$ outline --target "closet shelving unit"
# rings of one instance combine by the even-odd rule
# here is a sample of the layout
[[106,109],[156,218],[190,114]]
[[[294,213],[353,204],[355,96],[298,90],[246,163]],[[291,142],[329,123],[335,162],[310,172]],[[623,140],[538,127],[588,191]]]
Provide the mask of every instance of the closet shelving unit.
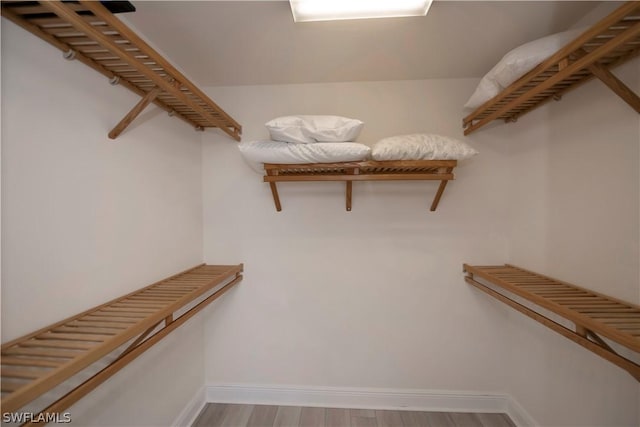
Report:
[[112,359],[109,364],[43,410],[42,414],[60,413],[91,391],[242,280],[243,265],[207,265],[203,264],[44,328],[1,345],[1,359],[2,369],[0,382],[2,394],[1,404],[3,413],[14,413],[44,394],[105,357]]
[[78,60],[107,77],[112,84],[118,84],[139,95],[141,99],[107,135],[114,140],[151,103],[180,118],[198,130],[209,128],[218,128],[239,142],[242,129],[238,123],[164,58],[115,16],[109,9],[121,9],[124,2],[125,11],[134,10],[128,1],[103,2],[83,0],[70,2],[55,0],[48,1],[2,1],[2,16],[61,50],[65,58]]
[[552,100],[560,100],[564,94],[596,76],[636,111],[640,114],[640,98],[637,94],[611,73],[611,69],[637,56],[640,52],[640,1],[632,1],[626,3],[551,56],[493,98],[489,100],[463,119],[464,134],[468,135],[495,120],[514,122],[522,115]]
[[453,169],[457,166],[457,160],[402,160],[398,161],[372,161],[302,164],[272,164],[266,163],[264,166],[266,174],[263,179],[270,184],[276,210],[282,210],[276,182],[315,182],[338,181],[346,183],[346,211],[352,211],[352,189],[353,181],[440,181],[440,184],[432,202],[430,210],[435,212],[448,181],[454,179]]
[[[614,298],[565,282],[511,265],[475,266],[464,264],[466,282],[627,371],[640,382],[640,306]],[[562,95],[595,77],[599,79],[640,114],[640,97],[611,73],[611,69],[637,56],[640,52],[640,1],[630,1],[621,6],[511,85],[463,119],[465,136],[496,120],[515,121],[522,115],[551,100],[560,100]]]
[[470,284],[560,334],[629,372],[633,377],[640,381],[640,365],[629,355],[623,355],[621,349],[613,349],[614,343],[640,355],[640,306],[592,291],[578,286],[508,264],[493,266],[473,266],[464,264],[465,280]]

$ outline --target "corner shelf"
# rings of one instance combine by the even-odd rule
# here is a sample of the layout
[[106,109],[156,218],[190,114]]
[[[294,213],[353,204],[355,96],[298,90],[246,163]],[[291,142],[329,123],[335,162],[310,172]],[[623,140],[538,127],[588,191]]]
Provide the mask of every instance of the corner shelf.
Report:
[[640,1],[630,1],[625,4],[593,26],[494,97],[486,102],[463,119],[464,134],[467,135],[495,120],[514,122],[522,115],[552,100],[560,100],[564,94],[594,77],[598,78],[636,111],[640,114],[640,97],[609,71],[613,68],[637,56],[640,52]]
[[[627,371],[640,382],[640,364],[616,351],[604,339],[640,354],[640,306],[633,304],[508,264],[493,266],[474,266],[463,264],[463,271],[467,273],[466,282],[533,319]],[[526,306],[517,298],[521,298],[575,325],[575,331],[561,324],[543,311]],[[506,295],[495,289],[496,287],[515,296]],[[493,286],[481,283],[486,282]]]
[[102,358],[115,352],[119,352],[116,359],[104,368],[45,409],[45,413],[60,413],[121,369],[153,345],[242,280],[243,265],[207,265],[203,264],[119,298],[4,344],[1,348],[2,372],[1,376],[2,406],[4,412],[14,412]]
[[78,60],[107,77],[112,84],[120,84],[143,98],[108,134],[113,140],[152,102],[170,114],[180,118],[199,130],[217,127],[234,139],[239,141],[242,129],[239,124],[165,59],[111,13],[104,5],[97,1],[64,2],[57,0],[53,1],[2,1],[2,16],[6,18],[64,52],[64,58]]
[[282,210],[276,182],[311,181],[344,181],[346,185],[346,211],[352,211],[352,181],[414,181],[419,180],[434,181],[441,181],[431,205],[430,210],[435,211],[442,195],[449,180],[454,180],[453,170],[457,165],[457,160],[400,160],[398,161],[372,161],[302,164],[273,164],[265,163],[264,167],[267,174],[263,179],[270,184],[272,194],[277,212]]

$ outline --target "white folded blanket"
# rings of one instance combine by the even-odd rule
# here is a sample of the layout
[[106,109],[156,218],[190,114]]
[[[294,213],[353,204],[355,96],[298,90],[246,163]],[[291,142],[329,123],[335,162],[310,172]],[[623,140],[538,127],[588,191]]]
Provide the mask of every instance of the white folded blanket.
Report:
[[238,146],[243,157],[255,171],[263,172],[263,163],[288,164],[323,163],[358,161],[366,160],[370,157],[371,148],[364,144],[349,142],[328,142],[308,144],[263,140],[257,141],[241,142]]

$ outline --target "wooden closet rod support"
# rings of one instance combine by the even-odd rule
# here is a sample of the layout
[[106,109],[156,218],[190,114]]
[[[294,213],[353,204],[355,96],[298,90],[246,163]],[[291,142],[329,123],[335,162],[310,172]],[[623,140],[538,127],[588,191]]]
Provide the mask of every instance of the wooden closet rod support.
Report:
[[[637,112],[640,113],[640,97],[631,89],[611,72],[610,69],[597,62],[593,63],[586,68],[596,77],[617,95]],[[582,58],[589,53],[580,47],[572,55],[577,59]]]
[[131,123],[160,93],[162,91],[156,87],[148,92],[132,109],[109,133],[108,135],[110,139],[114,139],[118,137]]
[[587,68],[600,80],[616,94],[621,98],[638,113],[640,113],[640,97],[607,69],[598,64],[593,64]]
[[448,182],[447,180],[442,180],[438,188],[437,192],[432,202],[430,209],[432,212],[436,210],[439,203],[442,195],[445,189]]

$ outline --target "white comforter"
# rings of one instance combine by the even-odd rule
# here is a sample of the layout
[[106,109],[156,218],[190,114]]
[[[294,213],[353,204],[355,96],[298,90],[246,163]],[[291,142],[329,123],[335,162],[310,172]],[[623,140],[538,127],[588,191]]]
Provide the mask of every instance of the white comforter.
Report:
[[241,142],[238,146],[242,155],[252,168],[259,172],[263,172],[263,163],[288,164],[323,163],[355,161],[367,160],[370,156],[371,148],[363,144],[351,142],[329,142],[308,144],[264,140],[258,141]]

